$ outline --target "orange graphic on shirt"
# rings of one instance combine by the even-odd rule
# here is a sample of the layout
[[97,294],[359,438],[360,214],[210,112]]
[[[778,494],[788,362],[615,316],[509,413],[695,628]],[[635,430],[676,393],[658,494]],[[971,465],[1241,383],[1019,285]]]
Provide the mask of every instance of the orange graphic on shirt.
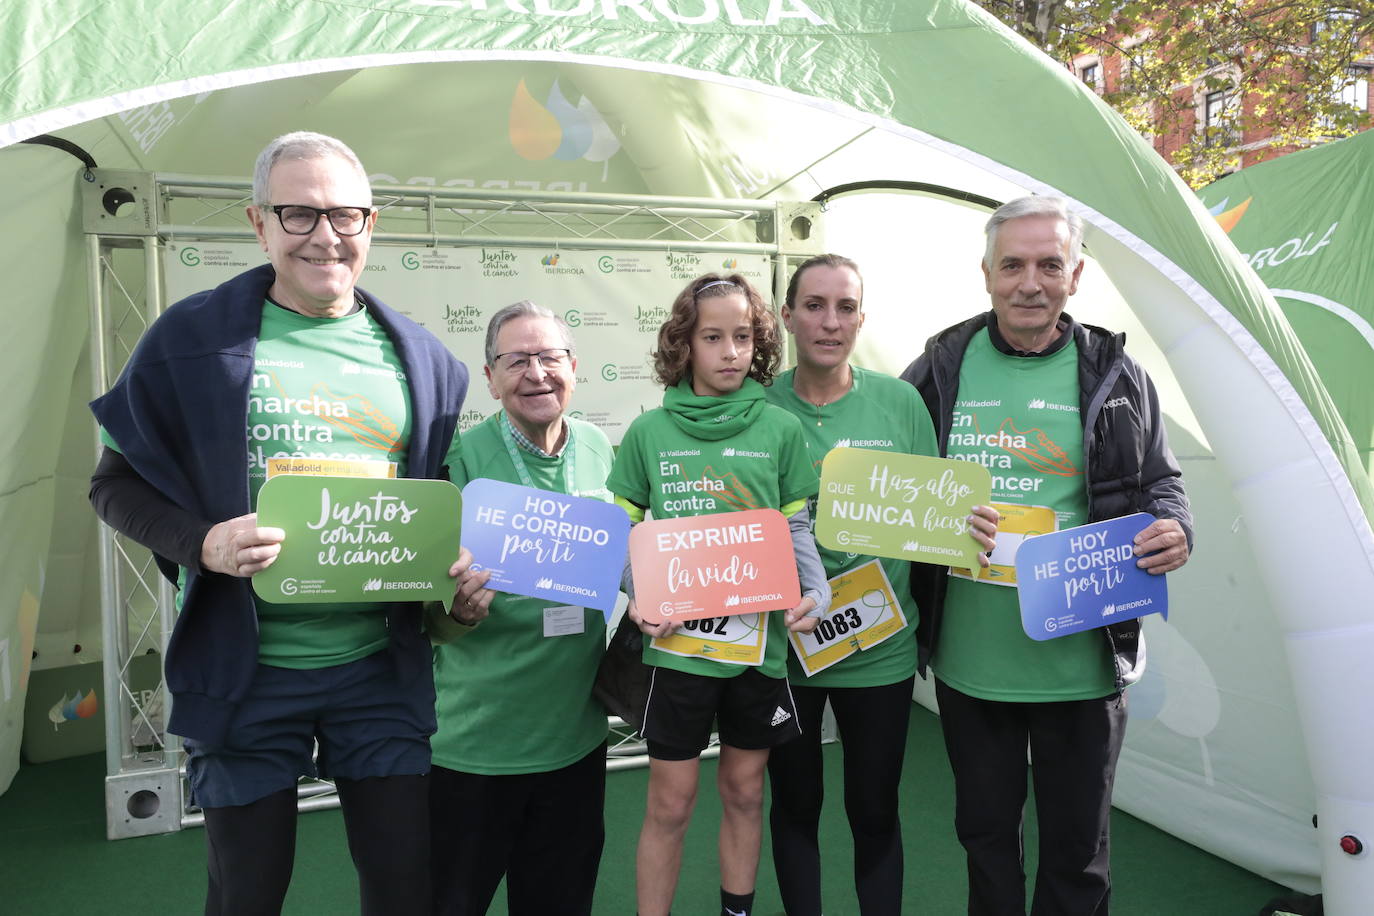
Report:
[[1023,436],[1027,445],[1023,447],[1008,446],[1006,450],[1020,457],[1041,473],[1059,476],[1073,476],[1079,472],[1065,450],[1059,446],[1041,428],[1033,428],[1024,431],[1018,430],[1009,416],[999,428],[999,433],[1005,433],[1013,437]]
[[[390,455],[396,452],[401,444],[400,428],[398,424],[375,406],[368,398],[360,394],[348,395],[335,395],[326,383],[320,382],[311,387],[310,396],[346,405],[346,416],[341,417],[322,412],[311,412],[311,416],[334,427],[337,433],[353,440],[361,446],[368,447]],[[285,400],[288,396],[276,373],[268,372],[271,383],[270,390]]]
[[401,435],[398,424],[375,407],[370,400],[362,395],[335,395],[325,383],[317,383],[312,389],[312,394],[317,393],[322,397],[349,405],[348,417],[321,416],[323,420],[343,433],[351,436],[357,443],[389,454],[396,450]]
[[[700,480],[702,486],[700,492],[710,495],[730,510],[741,510],[762,508],[748,487],[743,484],[733,472],[719,472],[709,465],[702,472]],[[685,483],[691,482],[684,470],[678,478]],[[724,484],[723,490],[716,484]]]
[[[1046,432],[1037,427],[1022,431],[1017,428],[1012,418],[1007,417],[1002,422],[994,439],[999,441],[988,443],[988,448],[999,448],[1026,461],[1032,468],[1044,474],[1069,477],[1079,474],[1077,467],[1064,449],[1056,444]],[[978,438],[982,439],[981,429],[976,415],[968,414]],[[1024,438],[1025,446],[1012,444],[1016,438]]]

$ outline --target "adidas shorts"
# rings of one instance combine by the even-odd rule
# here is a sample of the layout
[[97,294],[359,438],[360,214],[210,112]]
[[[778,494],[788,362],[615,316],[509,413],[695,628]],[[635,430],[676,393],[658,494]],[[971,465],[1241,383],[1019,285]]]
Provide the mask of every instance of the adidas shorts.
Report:
[[654,667],[652,672],[642,735],[646,740],[650,757],[663,760],[686,760],[696,758],[708,745],[713,724],[717,724],[721,744],[748,750],[768,748],[789,741],[801,734],[797,712],[786,678],[768,678],[751,667],[738,676],[723,678],[689,674],[662,667]]

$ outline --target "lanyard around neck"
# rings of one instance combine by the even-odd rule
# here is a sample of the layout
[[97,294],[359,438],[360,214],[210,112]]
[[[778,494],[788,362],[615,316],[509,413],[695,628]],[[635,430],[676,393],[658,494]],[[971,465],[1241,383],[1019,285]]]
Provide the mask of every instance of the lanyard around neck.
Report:
[[[523,458],[511,432],[509,416],[502,410],[499,426],[506,449],[521,483],[527,487],[536,488]],[[567,436],[564,448],[559,458],[562,462],[564,481],[563,493],[570,495],[577,495],[574,489],[575,473],[574,469],[573,432],[572,426],[564,420]]]

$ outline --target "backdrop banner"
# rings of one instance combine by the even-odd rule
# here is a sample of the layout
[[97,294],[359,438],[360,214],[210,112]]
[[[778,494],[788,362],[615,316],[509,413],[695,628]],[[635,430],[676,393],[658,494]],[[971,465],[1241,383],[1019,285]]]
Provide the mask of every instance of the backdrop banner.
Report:
[[[414,248],[373,245],[360,286],[434,333],[468,367],[474,379],[459,427],[465,431],[499,409],[499,402],[485,394],[481,379],[486,325],[496,310],[525,298],[559,313],[574,331],[577,361],[577,395],[569,415],[595,424],[617,445],[631,419],[661,403],[661,390],[652,380],[651,351],[674,298],[689,281],[706,272],[742,273],[766,299],[771,299],[772,266],[763,255],[544,249],[510,247]],[[169,303],[213,286],[266,259],[255,243],[172,244],[164,262]]]

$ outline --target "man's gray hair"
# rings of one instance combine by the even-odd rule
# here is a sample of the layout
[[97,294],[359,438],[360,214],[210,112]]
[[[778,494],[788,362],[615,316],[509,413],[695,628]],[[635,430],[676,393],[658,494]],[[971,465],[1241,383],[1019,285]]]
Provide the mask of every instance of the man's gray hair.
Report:
[[1083,232],[1083,223],[1078,215],[1068,210],[1064,199],[1056,197],[1027,196],[1009,201],[998,208],[990,217],[985,227],[986,245],[983,262],[989,271],[994,269],[993,260],[998,232],[1002,224],[1014,219],[1026,217],[1053,217],[1065,221],[1069,232],[1069,263],[1065,266],[1072,271],[1081,259]]
[[[255,165],[252,188],[254,206],[265,207],[272,204],[268,194],[270,173],[277,163],[284,159],[307,160],[334,157],[341,159],[353,166],[367,183],[367,173],[358,157],[348,145],[333,137],[309,131],[297,131],[282,135],[271,141],[258,156]],[[367,205],[371,206],[370,182]]]
[[570,326],[562,317],[545,307],[538,305],[530,300],[522,300],[504,307],[496,312],[489,321],[485,339],[485,361],[488,366],[493,366],[497,355],[496,348],[500,329],[509,321],[519,318],[531,317],[551,319],[559,330],[566,348],[571,352],[575,352],[575,346]]

